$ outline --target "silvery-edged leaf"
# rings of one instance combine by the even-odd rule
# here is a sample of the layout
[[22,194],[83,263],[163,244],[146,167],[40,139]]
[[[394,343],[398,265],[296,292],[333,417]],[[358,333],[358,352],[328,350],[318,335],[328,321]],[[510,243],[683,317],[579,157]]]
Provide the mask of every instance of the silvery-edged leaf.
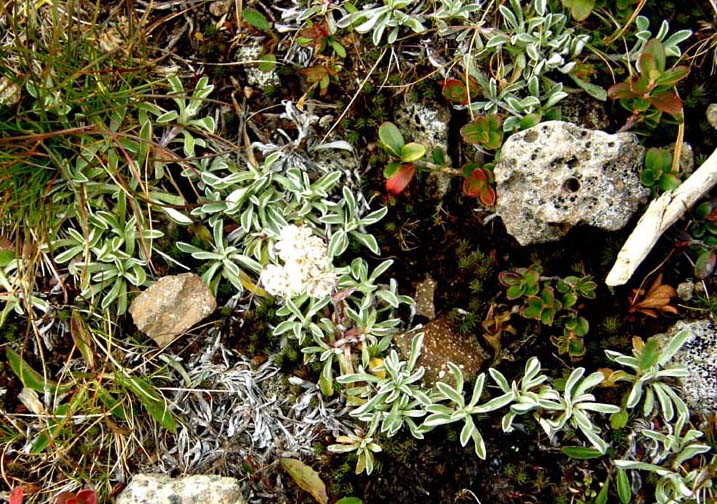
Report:
[[673,357],[687,341],[691,338],[692,334],[689,330],[683,329],[676,334],[664,348],[663,348],[657,363],[658,366],[663,366],[670,361]]
[[356,231],[351,231],[350,233],[351,237],[370,250],[374,255],[380,255],[381,251],[379,247],[378,243],[376,239],[373,235]]
[[503,392],[507,392],[511,391],[511,387],[507,380],[502,373],[494,368],[492,367],[488,370],[491,377],[501,390]]
[[353,147],[349,142],[342,140],[333,141],[314,145],[308,150],[312,151],[319,150],[334,149],[345,150],[351,152],[355,151]]
[[444,382],[439,382],[435,383],[438,390],[444,397],[460,407],[464,407],[464,400],[462,395],[460,392]]

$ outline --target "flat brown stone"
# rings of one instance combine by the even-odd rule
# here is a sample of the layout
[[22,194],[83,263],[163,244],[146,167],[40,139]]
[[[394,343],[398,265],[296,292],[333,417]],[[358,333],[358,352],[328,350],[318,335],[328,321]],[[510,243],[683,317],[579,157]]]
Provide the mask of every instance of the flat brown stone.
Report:
[[418,329],[403,333],[393,339],[405,359],[409,356],[413,337],[420,332],[424,332],[423,347],[417,365],[426,368],[423,380],[425,384],[430,386],[439,381],[447,381],[451,375],[448,366],[449,361],[463,370],[464,378],[468,381],[473,379],[489,356],[473,335],[461,335],[455,326],[445,318],[440,317],[425,324],[422,329]]
[[162,277],[135,298],[129,307],[129,311],[136,326],[161,347],[165,346],[181,335],[191,327],[213,313],[216,308],[216,301],[212,293],[200,277],[192,273]]

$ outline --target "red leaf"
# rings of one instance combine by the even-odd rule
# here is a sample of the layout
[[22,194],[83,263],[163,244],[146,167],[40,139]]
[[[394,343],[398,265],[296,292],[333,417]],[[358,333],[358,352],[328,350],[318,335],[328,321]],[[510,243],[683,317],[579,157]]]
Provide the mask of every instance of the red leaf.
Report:
[[496,194],[495,190],[491,187],[487,186],[485,190],[481,194],[479,198],[484,205],[491,207],[495,204],[496,198]]
[[682,103],[679,97],[674,90],[670,90],[670,92],[661,93],[655,96],[650,97],[649,101],[654,107],[660,111],[675,116],[682,114]]
[[401,164],[397,172],[387,180],[385,186],[387,191],[392,194],[395,195],[402,193],[413,177],[415,173],[415,168],[413,164],[405,163]]
[[13,488],[9,496],[9,504],[22,504],[23,502],[23,488],[20,486]]
[[76,493],[68,492],[64,492],[59,495],[58,498],[57,504],[97,504],[97,497],[95,491],[91,489],[83,489]]

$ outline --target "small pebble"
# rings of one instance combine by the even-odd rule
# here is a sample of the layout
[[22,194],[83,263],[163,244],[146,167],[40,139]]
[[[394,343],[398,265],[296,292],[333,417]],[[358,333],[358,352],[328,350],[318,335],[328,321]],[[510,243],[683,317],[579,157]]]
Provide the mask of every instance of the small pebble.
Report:
[[707,107],[706,114],[706,118],[709,123],[713,128],[717,129],[717,103],[712,103]]

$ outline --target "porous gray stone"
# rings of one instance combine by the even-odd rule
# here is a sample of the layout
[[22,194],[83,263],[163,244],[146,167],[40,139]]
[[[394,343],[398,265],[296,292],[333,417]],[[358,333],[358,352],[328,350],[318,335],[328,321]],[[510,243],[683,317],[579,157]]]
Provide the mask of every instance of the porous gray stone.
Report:
[[232,478],[213,475],[197,475],[174,479],[168,476],[160,474],[136,474],[126,488],[120,493],[115,502],[119,504],[201,504],[209,503],[216,504],[243,504],[247,502],[241,494],[239,483],[236,479]]
[[717,411],[717,332],[713,322],[708,319],[691,321],[678,321],[665,334],[655,335],[659,342],[663,345],[670,341],[677,333],[684,329],[688,330],[692,334],[682,347],[669,362],[668,366],[677,366],[687,368],[689,375],[679,379],[683,390],[681,396],[687,403],[691,411],[709,414]]
[[501,159],[495,168],[497,199],[496,212],[502,219],[508,231],[522,246],[559,240],[576,224],[586,224],[609,230],[617,230],[623,227],[638,207],[641,200],[649,195],[649,189],[640,184],[639,173],[643,163],[644,149],[638,142],[636,136],[630,133],[609,134],[601,131],[582,128],[563,121],[548,121],[510,136],[501,149]]
[[[447,155],[448,147],[448,126],[450,119],[450,111],[444,107],[438,107],[416,102],[409,102],[398,109],[394,117],[394,121],[404,137],[406,142],[416,142],[425,146],[429,155],[437,148]],[[449,189],[453,176],[440,170],[431,170],[424,185],[427,194],[436,200],[442,200]]]
[[162,277],[146,290],[141,293],[134,299],[129,308],[130,313],[136,326],[160,346],[165,346],[182,334],[188,329],[208,316],[216,309],[216,301],[212,293],[200,277],[192,273],[187,273]]

